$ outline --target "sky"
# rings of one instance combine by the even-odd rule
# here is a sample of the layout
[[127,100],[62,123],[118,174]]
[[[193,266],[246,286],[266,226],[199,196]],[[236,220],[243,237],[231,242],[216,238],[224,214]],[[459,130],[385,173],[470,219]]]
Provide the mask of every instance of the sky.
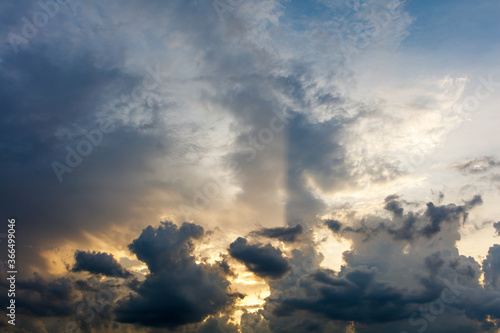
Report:
[[[386,332],[500,332],[500,142],[497,138],[500,119],[499,23],[500,3],[492,0],[178,0],[162,1],[29,0],[0,2],[0,185],[3,226],[0,232],[0,330],[7,332],[124,332],[229,333],[334,332],[357,333]],[[15,219],[16,280],[15,289],[16,325],[9,324],[9,311],[8,221]]]

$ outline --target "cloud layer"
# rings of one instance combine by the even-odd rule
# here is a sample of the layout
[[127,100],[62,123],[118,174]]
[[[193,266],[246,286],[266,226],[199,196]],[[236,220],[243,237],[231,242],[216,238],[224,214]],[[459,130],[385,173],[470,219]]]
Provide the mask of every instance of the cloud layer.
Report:
[[[16,294],[19,332],[164,332],[496,332],[500,326],[500,263],[498,201],[500,182],[497,136],[498,108],[497,46],[493,43],[500,5],[480,0],[475,10],[464,0],[452,5],[394,0],[314,1],[242,0],[188,1],[30,1],[0,3],[2,42],[0,49],[0,177],[4,218],[16,218],[16,253],[19,266]],[[0,275],[0,304],[5,312],[9,287],[4,269]],[[0,229],[0,257],[5,264],[8,247]],[[477,31],[459,34],[455,22],[466,22]],[[1,327],[11,329],[2,314]],[[462,45],[476,45],[465,52]]]

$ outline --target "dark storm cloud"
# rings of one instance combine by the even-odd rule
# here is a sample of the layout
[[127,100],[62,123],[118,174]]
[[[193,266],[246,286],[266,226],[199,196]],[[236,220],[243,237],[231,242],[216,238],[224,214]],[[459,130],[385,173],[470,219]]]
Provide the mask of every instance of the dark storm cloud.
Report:
[[[10,192],[0,204],[0,209],[25,222],[18,225],[19,232],[23,234],[23,242],[32,246],[20,249],[25,264],[43,265],[44,261],[39,257],[39,251],[29,250],[44,247],[58,239],[77,239],[80,235],[81,226],[85,225],[86,231],[108,227],[109,216],[120,213],[130,200],[137,197],[133,192],[146,190],[138,186],[132,187],[133,180],[132,173],[140,178],[141,170],[146,170],[150,157],[165,154],[165,149],[158,146],[161,137],[151,132],[139,131],[129,126],[116,125],[113,133],[104,133],[101,144],[93,147],[92,153],[88,156],[70,173],[65,173],[61,184],[50,164],[55,161],[65,164],[68,153],[67,147],[76,150],[79,143],[86,139],[83,130],[92,132],[98,129],[101,119],[98,114],[103,104],[125,92],[129,93],[141,78],[114,67],[98,67],[88,52],[77,53],[69,62],[62,56],[71,45],[62,46],[56,54],[33,45],[27,50],[15,55],[4,55],[0,69],[0,105],[3,115],[0,125],[0,155],[2,162],[0,180]],[[123,62],[117,57],[113,65],[118,66]],[[114,204],[119,201],[125,204],[119,208]],[[115,191],[118,186],[125,191]],[[165,148],[167,140],[161,140]],[[37,228],[34,223],[45,227]]]
[[443,265],[444,261],[441,257],[441,253],[438,251],[429,256],[425,258],[425,266],[429,271],[433,275],[437,274]]
[[390,196],[385,199],[385,209],[393,214],[393,219],[384,219],[376,218],[362,219],[357,226],[347,226],[342,228],[342,224],[338,221],[332,222],[325,222],[330,230],[335,233],[342,234],[352,233],[365,235],[365,240],[379,233],[386,233],[392,236],[396,240],[414,240],[420,237],[431,238],[440,232],[443,225],[455,223],[464,224],[467,220],[469,211],[483,203],[481,195],[477,195],[462,205],[449,204],[436,206],[433,202],[427,202],[425,211],[421,212],[417,212],[409,211],[405,214],[403,206],[409,203],[399,200],[397,196]]
[[261,236],[271,238],[276,238],[282,241],[287,242],[295,242],[297,238],[303,231],[302,225],[298,224],[297,226],[291,227],[263,228],[259,230],[251,232],[252,236],[253,235]]
[[115,313],[119,322],[126,323],[133,323],[145,326],[174,328],[187,324],[200,322],[208,316],[216,314],[232,304],[234,296],[229,295],[228,290],[229,283],[217,267],[203,264],[196,264],[192,253],[193,245],[192,240],[199,239],[203,234],[203,227],[186,222],[179,228],[171,222],[162,222],[158,229],[150,226],[143,230],[140,236],[129,245],[130,250],[142,261],[148,265],[150,273],[143,282],[136,282],[131,285],[134,293],[119,301]]
[[482,195],[475,195],[471,200],[465,201],[465,206],[469,209],[470,209],[483,204],[483,200],[481,196]]
[[185,262],[191,262],[193,258],[191,254],[193,247],[192,239],[198,239],[203,236],[204,230],[201,226],[186,222],[179,228],[174,224],[170,222],[162,222],[158,228],[150,226],[143,230],[140,236],[129,245],[129,249],[137,256],[137,258],[147,264],[149,269],[153,273],[157,273],[163,270],[175,267],[179,264]]
[[[27,315],[37,317],[44,317],[48,316],[61,317],[67,316],[73,313],[77,298],[74,292],[72,280],[65,278],[60,278],[47,281],[35,273],[33,278],[25,280],[16,280],[16,295],[15,300],[16,307],[21,315]],[[2,292],[1,296],[2,310],[8,305],[9,299],[7,296],[9,287],[6,275],[2,275],[2,281],[1,286]]]
[[500,167],[500,163],[495,157],[491,156],[486,156],[479,158],[459,163],[454,164],[452,167],[464,174],[480,174],[485,173],[492,169],[496,167]]
[[275,248],[269,244],[265,245],[250,245],[245,238],[239,237],[237,240],[230,244],[229,248],[229,252],[232,257],[244,263],[246,267],[260,277],[275,279],[279,278],[286,274],[290,269],[288,261],[284,258],[280,249]]
[[475,195],[471,200],[466,202],[464,205],[458,206],[451,204],[444,206],[436,206],[431,202],[427,203],[427,209],[425,213],[426,217],[428,218],[430,223],[425,226],[421,231],[422,234],[427,237],[431,237],[435,234],[439,232],[443,223],[457,221],[462,219],[462,223],[465,223],[467,219],[469,210],[483,203],[482,199],[480,195]]
[[498,235],[500,236],[500,221],[495,223],[494,222],[493,227],[494,227],[497,234]]
[[96,292],[97,290],[96,288],[91,285],[88,281],[82,280],[78,280],[73,284],[75,284],[75,288],[76,288],[83,291],[91,291]]
[[[0,168],[0,178],[5,199],[0,204],[0,209],[23,221],[18,227],[26,246],[19,250],[25,264],[42,269],[48,264],[37,249],[46,249],[63,239],[84,242],[82,231],[93,233],[105,230],[118,220],[121,227],[131,222],[131,215],[148,215],[141,211],[128,214],[131,207],[142,207],[146,211],[157,203],[145,199],[154,191],[166,196],[176,192],[164,170],[153,178],[154,163],[171,153],[173,131],[166,131],[165,117],[170,114],[174,104],[159,87],[130,102],[114,103],[119,98],[128,96],[147,79],[150,85],[154,83],[149,69],[153,68],[163,85],[166,80],[167,59],[157,67],[153,47],[138,58],[127,51],[137,49],[136,39],[151,40],[169,30],[164,27],[170,23],[177,29],[182,29],[188,43],[210,45],[219,44],[218,34],[213,31],[221,25],[211,3],[195,5],[181,1],[164,2],[154,1],[144,4],[133,1],[111,2],[97,9],[96,4],[77,2],[78,13],[70,13],[69,6],[61,4],[59,12],[16,54],[6,42],[1,50],[0,79],[0,109],[2,113],[0,124],[0,157],[4,162]],[[94,132],[103,120],[109,120],[115,129],[103,135],[101,143],[93,146],[91,154],[69,173],[63,173],[61,184],[52,167],[53,162],[65,164],[69,149],[77,150],[77,146],[87,138],[83,131]],[[24,1],[16,4],[2,4],[2,31],[20,33],[23,15],[30,19],[41,10],[38,1]],[[138,17],[148,17],[134,25],[133,31],[126,29],[128,22]],[[189,17],[197,24],[191,24],[181,17]]]
[[229,265],[228,261],[227,260],[228,255],[224,254],[223,256],[221,253],[222,260],[219,262],[218,263],[220,267],[226,276],[235,276],[235,274]]
[[222,276],[204,269],[193,264],[185,267],[180,267],[171,272],[163,270],[158,273],[150,275],[135,291],[138,295],[131,295],[119,302],[115,312],[118,321],[124,323],[133,323],[145,326],[175,328],[186,324],[200,322],[209,315],[213,315],[222,310],[231,303],[232,299],[227,292],[228,283]]
[[499,286],[500,278],[500,245],[497,244],[489,249],[488,254],[486,258],[483,262],[484,280],[487,285],[495,288]]
[[324,222],[331,231],[335,234],[340,234],[342,226],[342,223],[336,220],[325,220]]
[[409,212],[402,220],[402,222],[399,228],[397,227],[389,229],[388,232],[393,235],[395,239],[404,240],[410,240],[419,235],[415,229],[415,225],[419,222],[419,215],[412,212]]
[[[66,278],[45,278],[34,272],[34,277],[29,279],[23,279],[16,275],[15,299],[16,311],[16,327],[21,332],[48,332],[65,330],[67,324],[71,322],[83,332],[103,332],[105,328],[118,327],[113,321],[112,310],[113,301],[120,292],[121,287],[116,280],[91,277],[86,280],[75,280],[70,277]],[[0,285],[0,306],[7,306],[9,301],[7,297],[9,285],[3,282]],[[8,282],[7,277],[3,273],[0,280]]]
[[[449,260],[449,262],[444,262],[460,276],[462,276],[466,279],[478,279],[481,275],[481,265],[477,262],[476,262],[474,258],[470,257],[462,256],[458,256],[460,257],[454,258]],[[444,251],[440,252],[440,258],[442,255]],[[437,263],[439,264],[439,260]]]
[[393,195],[385,198],[385,203],[384,209],[391,212],[395,215],[398,216],[402,216],[404,211],[400,204],[397,200],[400,197]]
[[[72,64],[54,61],[53,56],[37,49],[16,56],[10,55],[5,56],[0,72],[4,79],[0,87],[1,105],[6,119],[0,124],[3,138],[1,156],[7,163],[6,167],[22,162],[38,163],[43,162],[45,158],[54,158],[54,150],[58,145],[71,140],[72,132],[78,127],[85,129],[95,121],[95,113],[100,103],[106,101],[104,87],[117,93],[128,86],[132,88],[135,78],[114,68],[97,68],[90,55],[79,55]],[[56,132],[67,129],[67,136],[62,138]]]
[[119,277],[126,278],[131,276],[132,274],[121,266],[112,255],[106,253],[85,251],[75,251],[75,258],[76,262],[70,271],[74,272],[78,272],[85,271],[89,272],[93,274],[100,274],[111,277]]
[[427,205],[427,209],[425,215],[428,219],[429,223],[420,230],[421,234],[427,237],[431,237],[436,234],[441,230],[441,226],[443,222],[448,222],[460,220],[465,222],[466,216],[466,208],[463,206],[448,205],[446,206],[436,206],[430,201]]
[[351,320],[359,322],[372,322],[398,320],[409,314],[404,307],[406,301],[403,291],[388,284],[374,281],[375,271],[363,269],[356,269],[339,278],[327,271],[321,271],[302,281],[302,285],[306,294],[311,296],[304,298],[287,298],[282,300],[273,313],[278,316],[292,316],[294,311],[303,310],[322,314],[332,320]]

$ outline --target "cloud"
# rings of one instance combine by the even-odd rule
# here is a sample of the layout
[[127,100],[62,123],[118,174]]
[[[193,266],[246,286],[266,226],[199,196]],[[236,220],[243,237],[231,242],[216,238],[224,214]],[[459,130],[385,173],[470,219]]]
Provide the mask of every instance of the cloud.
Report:
[[[16,280],[16,309],[22,308],[22,314],[37,317],[64,317],[73,314],[75,305],[78,298],[73,288],[73,282],[67,278],[60,278],[49,280],[43,278],[38,274],[34,272],[34,277],[26,280]],[[2,304],[2,309],[8,305],[9,299],[7,297],[9,286],[7,279],[8,275],[2,275],[2,294],[0,299]]]
[[274,279],[280,278],[286,274],[290,269],[288,262],[282,255],[282,253],[280,249],[275,248],[269,244],[263,246],[259,245],[249,245],[245,238],[239,237],[237,240],[230,244],[229,249],[229,254],[234,258],[244,263],[248,269],[260,277]]
[[320,270],[302,281],[304,291],[309,297],[302,297],[288,298],[281,300],[279,306],[273,311],[276,316],[292,316],[295,311],[303,310],[315,313],[320,313],[329,318],[335,320],[353,321],[365,323],[396,320],[410,314],[404,310],[405,297],[403,292],[394,286],[387,283],[375,282],[375,270],[359,268],[351,271],[340,278],[328,271]]
[[[323,327],[330,323],[341,327],[353,320],[360,332],[378,332],[385,327],[390,327],[392,331],[407,330],[412,327],[408,323],[408,318],[420,319],[425,318],[419,309],[425,309],[440,297],[443,291],[452,296],[456,303],[445,305],[444,314],[438,317],[433,315],[433,322],[428,324],[430,332],[449,332],[458,328],[459,324],[452,324],[453,328],[445,328],[451,317],[466,322],[468,326],[475,327],[472,331],[479,331],[479,325],[475,323],[476,317],[472,313],[466,318],[454,312],[456,308],[471,311],[478,305],[474,302],[467,302],[465,294],[486,299],[488,298],[479,285],[466,282],[479,279],[478,264],[466,266],[475,271],[474,276],[464,275],[457,268],[451,276],[460,275],[459,288],[449,289],[453,282],[446,276],[450,271],[451,263],[446,260],[433,260],[439,255],[433,255],[431,260],[422,260],[419,264],[413,263],[413,269],[419,267],[429,269],[429,276],[425,277],[411,273],[388,277],[386,268],[376,267],[356,266],[355,261],[348,260],[348,266],[338,273],[328,270],[320,269],[303,276],[297,281],[299,287],[281,298],[280,293],[284,291],[283,286],[273,286],[277,289],[276,294],[272,293],[268,305],[273,314],[270,318],[272,327],[281,326],[285,320],[289,323],[287,329],[291,331],[313,321],[317,327]],[[479,310],[483,313],[495,313],[494,304]],[[405,259],[391,256],[393,261],[397,260],[403,267]],[[403,283],[404,278],[413,280],[411,284]],[[376,260],[367,264],[376,265],[380,260]],[[282,328],[276,332],[286,331]],[[383,254],[379,252],[374,257]]]
[[350,178],[345,161],[345,149],[338,143],[343,124],[336,119],[322,122],[313,122],[306,116],[302,114],[296,114],[289,122],[287,143],[294,149],[289,149],[286,156],[287,164],[287,187],[289,195],[286,208],[288,221],[298,218],[308,217],[323,210],[325,206],[324,202],[312,193],[310,183],[328,191],[342,188]]
[[[91,3],[80,3],[74,13],[62,9],[19,54],[3,48],[0,74],[8,83],[0,88],[1,108],[6,110],[6,116],[0,126],[3,142],[1,154],[6,163],[2,177],[3,182],[14,189],[0,206],[23,221],[40,220],[47,227],[34,234],[29,232],[31,225],[25,224],[26,243],[49,250],[48,245],[62,238],[82,243],[78,248],[89,245],[80,228],[84,224],[86,232],[105,235],[108,228],[118,227],[125,238],[137,221],[147,221],[159,211],[175,215],[176,222],[184,221],[177,209],[178,205],[193,202],[193,188],[206,186],[206,164],[212,170],[225,173],[220,161],[238,161],[241,172],[231,175],[231,186],[222,186],[224,192],[201,209],[211,212],[212,205],[228,203],[224,199],[236,197],[233,212],[249,211],[260,219],[266,218],[279,226],[283,213],[276,209],[276,198],[286,191],[290,197],[287,210],[287,220],[318,213],[325,205],[312,191],[317,184],[322,190],[334,190],[348,184],[348,167],[344,166],[346,148],[337,143],[343,136],[348,100],[336,85],[339,79],[338,64],[345,59],[337,51],[342,32],[325,24],[314,28],[315,33],[278,28],[284,5],[277,1],[247,2],[228,14],[228,19],[221,22],[212,2],[193,4],[177,1],[142,4],[126,1],[118,6],[114,2],[98,7]],[[54,161],[65,162],[68,146],[75,149],[82,140],[87,140],[82,130],[91,131],[98,128],[101,120],[110,120],[115,127],[79,166],[65,175],[61,185],[50,165]],[[291,123],[275,122],[282,130],[273,133],[274,140],[264,145],[259,141],[255,147],[249,143],[267,130],[277,110],[284,110]],[[136,100],[129,97],[148,75],[146,68],[158,68],[162,83]],[[21,4],[7,7],[9,14],[3,25],[10,29],[19,30],[10,14],[20,18],[33,7]],[[52,263],[26,247],[27,263],[44,270]],[[316,55],[293,44],[299,39],[305,41],[314,49],[322,49]],[[133,28],[128,23],[138,14],[148,19],[136,21]],[[249,151],[257,154],[252,163],[248,163]],[[212,216],[206,223],[224,223]],[[116,240],[105,239],[112,247]],[[287,141],[297,149],[288,149]],[[135,52],[144,47],[146,52]],[[32,193],[29,199],[24,193]]]
[[[450,148],[439,141],[457,121],[442,121],[442,114],[460,98],[465,80],[447,78],[443,81],[416,77],[401,41],[409,34],[423,29],[411,29],[410,2],[388,0],[346,1],[225,1],[229,9],[220,18],[212,1],[155,0],[144,2],[127,0],[102,3],[79,2],[73,12],[66,6],[15,55],[6,42],[0,50],[0,109],[5,110],[0,125],[0,157],[3,161],[0,178],[6,192],[0,208],[17,218],[24,245],[17,248],[27,275],[33,267],[44,271],[46,276],[19,280],[19,302],[33,320],[25,331],[58,331],[53,317],[71,317],[77,300],[99,292],[98,280],[50,277],[54,264],[75,255],[73,271],[128,278],[131,274],[110,255],[130,242],[129,249],[146,266],[144,279],[115,280],[108,286],[121,295],[117,304],[108,304],[92,323],[81,326],[84,331],[114,331],[133,323],[133,330],[172,330],[182,332],[230,332],[237,329],[228,320],[241,296],[230,284],[241,272],[225,256],[240,261],[272,290],[262,310],[242,315],[245,330],[266,332],[386,332],[411,331],[407,319],[416,312],[418,321],[433,314],[419,312],[439,297],[449,281],[459,277],[461,296],[428,324],[427,332],[492,330],[499,318],[497,247],[492,247],[482,267],[473,258],[460,255],[456,246],[471,210],[483,203],[480,195],[465,203],[407,202],[408,192],[417,197],[428,180],[426,158],[433,147]],[[106,119],[116,127],[60,183],[51,166],[52,161],[65,162],[68,147],[75,149]],[[35,0],[1,5],[3,30],[20,32],[24,16],[31,18],[39,3]],[[460,173],[485,176],[500,164],[494,156],[486,156],[453,165]],[[349,251],[318,249],[332,245],[325,229],[352,244]],[[139,93],[150,68],[158,68],[161,85]],[[358,202],[384,199],[382,214],[358,210]],[[283,248],[249,241],[240,235],[272,238],[272,242],[288,242]],[[325,268],[324,256],[345,259],[339,271]],[[220,226],[220,239],[205,237],[203,226]],[[147,220],[166,215],[174,221],[146,227]],[[193,205],[195,213],[186,219],[179,205]],[[356,207],[346,214],[335,209],[346,201]],[[220,173],[228,180],[207,195]],[[76,251],[96,244],[102,252]],[[5,281],[2,277],[2,308],[6,300]],[[264,220],[267,228],[251,230]],[[478,283],[484,272],[486,289]],[[216,263],[204,258],[224,257]]]
[[[19,226],[19,231],[24,233],[26,242],[36,248],[47,249],[60,238],[82,241],[81,224],[90,232],[108,228],[111,215],[121,215],[115,204],[119,201],[130,203],[139,200],[138,191],[144,194],[150,190],[139,184],[151,166],[151,157],[165,155],[169,143],[159,131],[145,131],[112,119],[102,113],[103,105],[110,102],[110,96],[119,97],[121,93],[129,93],[141,80],[140,75],[129,73],[119,66],[122,61],[118,58],[114,59],[114,66],[97,67],[88,52],[76,53],[69,63],[58,58],[57,54],[62,55],[72,46],[68,43],[56,53],[44,52],[35,45],[17,55],[5,55],[0,75],[10,83],[0,87],[1,108],[6,110],[9,120],[0,123],[3,144],[0,154],[7,163],[0,177],[5,184],[19,184],[1,206],[19,219],[28,222]],[[68,148],[76,151],[79,144],[88,140],[83,131],[94,133],[105,119],[116,128],[110,133],[102,133],[102,143],[92,146],[90,155],[84,157],[79,165],[63,175],[64,182],[60,183],[50,164],[55,161],[66,164]],[[21,248],[27,264],[43,270],[48,263],[41,256],[43,251],[32,251],[28,248]],[[32,226],[28,221],[38,220],[47,227],[32,233]],[[26,210],[18,202],[24,193],[33,193],[24,202],[32,208]],[[26,163],[39,171],[35,177]],[[79,198],[71,195],[79,190]],[[18,103],[21,99],[27,103]],[[117,192],[117,186],[123,189]]]
[[420,237],[431,238],[440,232],[444,225],[449,224],[464,224],[467,220],[469,211],[483,203],[482,197],[476,194],[473,198],[461,205],[450,204],[446,205],[436,205],[432,202],[427,202],[424,212],[417,212],[409,211],[405,213],[403,206],[408,205],[418,206],[418,203],[409,203],[399,200],[397,196],[390,196],[385,199],[385,204],[384,209],[392,213],[392,219],[383,219],[378,217],[370,216],[359,221],[356,226],[344,226],[341,222],[329,220],[325,222],[327,226],[332,232],[344,235],[351,233],[363,235],[368,239],[373,236],[379,233],[385,233],[390,235],[396,240],[414,240]]
[[77,250],[75,253],[75,258],[76,262],[70,271],[77,272],[86,271],[93,274],[100,274],[111,277],[118,277],[127,278],[133,275],[120,265],[113,256],[113,255],[105,253],[98,252],[82,251]]
[[97,290],[96,288],[91,285],[88,281],[82,280],[79,280],[75,281],[75,287],[80,290],[85,291],[89,291],[96,292]]
[[205,264],[196,264],[195,259],[192,253],[194,244],[193,240],[201,238],[204,232],[201,226],[187,222],[178,227],[170,222],[163,222],[156,228],[149,226],[143,230],[140,236],[129,245],[130,250],[142,261],[147,264],[150,273],[143,282],[136,282],[130,286],[134,292],[118,302],[115,312],[118,321],[124,323],[135,323],[143,326],[175,328],[187,324],[200,322],[210,315],[214,315],[228,307],[233,303],[233,296],[229,295],[229,283],[218,266]]
[[198,239],[204,235],[204,228],[195,224],[184,222],[179,229],[173,222],[162,222],[158,228],[150,226],[143,230],[139,238],[133,240],[128,248],[136,255],[138,259],[146,263],[149,269],[153,274],[165,270],[176,267],[184,262],[189,262],[193,261],[191,253],[194,247],[192,240]]
[[[93,276],[85,280],[76,280],[71,277],[43,277],[35,272],[32,278],[24,279],[17,275],[15,292],[16,318],[16,327],[21,332],[51,332],[65,329],[67,323],[74,322],[83,332],[104,331],[116,326],[112,312],[113,302],[123,289],[117,279],[104,279]],[[7,279],[8,275],[2,274],[1,279],[7,283],[0,283],[0,304],[5,307],[9,304],[8,291],[10,287]]]
[[[456,243],[460,238],[459,230],[470,209],[480,204],[483,198],[477,196],[461,204],[435,205],[431,202],[424,205],[401,200],[396,196],[391,196],[384,203],[396,201],[395,205],[388,209],[393,218],[372,215],[360,218],[354,214],[345,214],[347,220],[342,223],[337,220],[325,220],[318,226],[324,226],[352,243],[351,250],[343,252],[344,264],[338,272],[320,266],[322,258],[311,239],[309,248],[302,242],[299,249],[294,249],[290,259],[291,271],[286,277],[271,284],[271,292],[263,314],[268,320],[272,331],[281,332],[299,330],[305,331],[326,330],[346,330],[349,322],[355,322],[357,332],[404,331],[425,327],[428,332],[451,332],[465,326],[471,332],[487,331],[496,327],[487,321],[488,315],[497,318],[500,314],[496,309],[495,298],[499,291],[492,291],[491,296],[478,282],[483,272],[477,260],[459,254]],[[493,281],[497,281],[494,246],[483,266],[485,281],[493,288]],[[432,308],[444,293],[448,296],[452,295],[453,302],[444,303],[443,311],[437,316],[433,309],[431,320],[426,319],[426,309]],[[312,258],[307,265],[306,258]]]
[[191,265],[186,267],[180,267],[171,272],[164,270],[149,276],[133,291],[137,294],[130,295],[118,303],[115,313],[118,321],[124,323],[132,323],[144,326],[173,328],[192,323],[202,322],[207,316],[216,314],[231,304],[232,299],[228,294],[228,283],[222,276],[201,267]]
[[324,221],[328,228],[335,234],[340,233],[342,227],[342,223],[336,220],[326,220]]
[[[319,266],[324,257],[318,252],[317,243],[306,233],[301,240],[288,244],[292,248],[285,258],[283,253],[270,245],[250,244],[241,237],[230,245],[229,252],[232,257],[244,263],[249,270],[268,280],[272,292],[260,313],[264,316],[266,325],[259,319],[246,316],[241,327],[258,327],[269,332],[336,330],[345,330],[354,321],[360,332],[396,331],[409,330],[408,318],[426,319],[424,310],[442,297],[443,292],[454,301],[446,303],[443,313],[428,323],[428,332],[447,332],[461,325],[473,332],[493,328],[487,319],[500,317],[495,300],[500,294],[497,290],[499,273],[497,246],[491,248],[482,268],[473,258],[459,255],[455,245],[460,236],[457,231],[462,224],[464,212],[481,201],[476,197],[459,206],[452,204],[437,207],[439,213],[415,212],[408,208],[403,215],[393,214],[393,219],[379,225],[381,219],[372,218],[380,230],[376,232],[368,227],[371,220],[367,219],[363,227],[351,228],[335,220],[322,221],[332,232],[336,231],[353,242],[352,250],[343,253],[345,265],[338,272]],[[192,252],[205,233],[201,226],[185,222],[180,227],[170,222],[162,222],[157,228],[149,226],[128,246],[138,259],[147,264],[150,272],[144,281],[133,280],[128,283],[128,293],[115,304],[106,305],[90,325],[82,323],[84,328],[103,329],[110,328],[112,317],[120,323],[132,323],[140,326],[196,331],[232,331],[237,329],[218,314],[232,312],[235,298],[242,296],[231,292],[225,275],[229,268],[227,263],[197,264]],[[77,297],[71,285],[75,285],[80,292],[94,294],[99,290],[92,280],[71,282],[67,279],[57,279],[48,282],[36,276],[34,280],[19,282],[20,298],[32,315],[68,317],[72,313],[60,305],[75,308]],[[431,238],[424,236],[395,239],[388,226],[407,217],[410,213],[416,217],[416,225],[431,225],[434,217],[445,221]],[[80,262],[102,261],[116,263],[111,256],[79,251],[85,254]],[[489,293],[478,283],[482,271]],[[36,290],[40,295],[40,299],[31,297],[27,291]],[[47,301],[48,306],[42,310],[40,301]],[[114,286],[116,292],[124,287]]]
[[460,219],[465,222],[467,215],[465,206],[457,206],[453,205],[441,206],[436,206],[430,201],[427,205],[427,209],[424,216],[428,218],[428,224],[425,225],[420,231],[421,234],[426,237],[431,237],[439,232],[443,223],[456,221]]
[[293,227],[285,227],[267,228],[263,228],[259,230],[251,232],[251,235],[255,235],[270,238],[275,238],[285,242],[296,242],[297,238],[303,231],[303,226],[299,224]]
[[437,274],[442,267],[444,263],[444,261],[441,257],[441,253],[438,251],[426,257],[424,261],[426,267],[432,275],[433,275]]
[[232,323],[225,322],[227,323],[223,323],[219,320],[213,317],[212,317],[208,319],[197,329],[196,333],[234,333],[239,332],[238,329],[237,325],[236,325]]
[[483,157],[465,161],[453,164],[452,167],[457,170],[464,174],[480,174],[485,173],[496,167],[500,167],[500,163],[495,157],[491,156],[483,156]]
[[485,284],[494,288],[498,288],[500,280],[500,245],[497,244],[489,249],[488,254],[486,258],[483,262],[484,280]]
[[402,216],[404,211],[404,210],[401,206],[397,200],[399,197],[395,195],[393,195],[385,198],[385,203],[384,209],[391,212],[395,215],[398,216]]
[[500,221],[495,223],[494,222],[493,227],[494,227],[497,234],[498,235],[500,236]]

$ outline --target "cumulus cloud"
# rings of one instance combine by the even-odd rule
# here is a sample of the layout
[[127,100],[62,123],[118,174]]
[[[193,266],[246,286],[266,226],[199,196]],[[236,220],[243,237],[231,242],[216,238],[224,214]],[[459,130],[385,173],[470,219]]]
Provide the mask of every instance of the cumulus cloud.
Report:
[[164,222],[157,228],[150,226],[143,230],[139,238],[135,239],[128,247],[137,257],[140,260],[147,264],[149,269],[153,274],[172,267],[176,267],[179,263],[192,261],[191,253],[193,249],[193,244],[192,240],[198,239],[203,236],[204,230],[201,226],[190,223],[183,223],[179,229],[171,222]]
[[500,275],[500,245],[495,245],[489,249],[488,254],[486,258],[483,262],[484,280],[487,285],[495,288],[498,286]]
[[75,263],[71,270],[73,272],[77,272],[86,271],[93,274],[100,274],[111,277],[118,277],[127,278],[131,276],[132,274],[120,265],[112,255],[106,253],[85,251],[75,251]]
[[[392,236],[396,240],[413,240],[421,237],[430,238],[439,233],[446,224],[463,224],[467,221],[468,215],[470,210],[482,204],[483,201],[480,195],[473,196],[473,198],[461,205],[450,204],[446,205],[436,205],[432,202],[429,202],[425,205],[426,209],[420,212],[409,211],[404,213],[403,205],[411,205],[403,200],[399,200],[397,196],[390,196],[385,199],[385,204],[384,209],[388,211],[393,215],[391,219],[385,219],[372,216],[357,222],[356,225],[343,227],[341,222],[334,220],[326,220],[325,223],[332,232],[344,235],[348,233],[353,233],[364,235],[367,239],[379,233],[386,233]],[[416,202],[412,205],[418,205]]]
[[[496,246],[491,248],[483,267],[472,258],[460,255],[456,247],[465,212],[481,201],[476,197],[460,206],[452,204],[442,206],[426,205],[424,211],[419,211],[419,205],[397,201],[407,208],[400,216],[400,209],[387,209],[393,216],[392,220],[380,217],[367,217],[359,227],[344,226],[355,221],[341,223],[335,220],[323,220],[324,225],[333,232],[351,241],[352,249],[343,253],[344,264],[338,272],[320,267],[321,257],[313,254],[317,251],[314,247],[297,249],[290,260],[291,272],[288,277],[271,283],[271,294],[265,308],[265,315],[269,320],[273,332],[284,332],[296,329],[313,332],[327,327],[337,330],[346,330],[348,321],[356,322],[356,332],[400,331],[425,328],[428,332],[451,332],[465,326],[472,332],[487,331],[496,326],[486,320],[489,315],[497,319],[499,315],[494,300],[497,290],[490,295],[478,282],[484,271],[486,285],[494,288],[497,280]],[[394,232],[394,223],[400,223],[413,216],[413,225],[408,237],[399,237]],[[438,219],[440,227],[430,233],[424,232],[426,226],[432,226]],[[305,256],[318,259],[305,266]],[[439,304],[444,304],[438,315],[435,308]],[[481,304],[480,298],[487,303]],[[396,200],[395,196],[389,200]]]
[[[466,325],[471,332],[486,331],[496,326],[486,318],[500,318],[495,301],[500,294],[497,289],[499,273],[497,244],[491,248],[481,267],[473,258],[460,255],[456,247],[464,213],[480,200],[475,198],[459,206],[455,205],[435,206],[440,213],[426,213],[429,205],[421,212],[415,204],[401,215],[389,209],[394,218],[381,224],[382,217],[364,220],[364,226],[354,228],[335,220],[327,220],[320,224],[338,235],[352,241],[352,250],[343,252],[344,264],[338,272],[320,266],[323,257],[311,235],[306,233],[301,241],[289,242],[290,249],[286,259],[282,251],[267,244],[249,244],[247,240],[240,237],[229,246],[229,255],[243,263],[248,269],[269,282],[272,294],[267,298],[263,309],[253,315],[243,315],[241,326],[250,329],[260,328],[264,332],[346,330],[353,321],[360,332],[397,331],[426,327],[429,332],[450,332]],[[220,315],[232,311],[235,298],[244,296],[231,292],[225,275],[230,269],[226,261],[214,264],[196,263],[193,251],[204,235],[202,226],[185,222],[180,227],[170,222],[163,222],[157,227],[148,226],[129,246],[130,250],[148,266],[150,273],[144,281],[132,280],[127,285],[126,295],[114,305],[103,307],[94,323],[82,327],[105,329],[113,318],[122,323],[130,323],[142,327],[153,327],[204,332],[211,331],[230,332],[238,329]],[[37,276],[34,280],[19,283],[23,302],[33,314],[44,316],[71,316],[66,307],[75,306],[77,298],[69,280],[45,281]],[[387,225],[407,218],[410,213],[415,217],[415,225],[432,225],[432,218],[438,215],[444,224],[429,238],[424,234],[411,238],[396,238]],[[99,290],[91,280],[73,282],[80,292],[94,294]],[[39,308],[40,300],[26,301],[24,290],[36,290],[49,305],[43,311]],[[99,262],[115,263],[107,253],[105,258],[93,252],[82,252],[93,259],[78,262],[90,262],[99,258]],[[444,304],[443,311],[436,315],[436,301]],[[484,289],[478,281],[484,272]],[[375,221],[378,233],[368,225]],[[434,320],[427,320],[431,314]]]
[[283,256],[281,250],[274,247],[270,244],[262,245],[258,244],[254,245],[250,245],[245,238],[240,237],[229,245],[229,252],[232,257],[244,263],[249,270],[261,277],[274,279],[282,277],[289,271],[290,267],[287,260]]
[[193,241],[202,237],[204,231],[201,226],[187,222],[178,227],[170,222],[162,222],[160,226],[156,228],[149,226],[129,246],[130,250],[149,267],[150,273],[143,282],[136,282],[130,286],[134,292],[118,302],[115,312],[118,321],[124,323],[133,323],[145,326],[173,328],[192,323],[200,322],[210,315],[215,315],[233,303],[233,298],[230,294],[228,288],[229,283],[223,273],[214,266],[206,264],[197,264],[193,255]]

